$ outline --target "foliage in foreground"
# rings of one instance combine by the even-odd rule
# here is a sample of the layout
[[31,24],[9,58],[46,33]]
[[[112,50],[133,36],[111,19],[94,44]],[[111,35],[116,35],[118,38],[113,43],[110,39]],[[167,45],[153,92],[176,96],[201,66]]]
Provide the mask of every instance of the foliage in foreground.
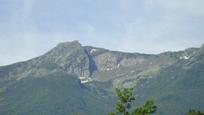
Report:
[[140,107],[133,109],[131,108],[132,104],[135,99],[134,95],[133,97],[133,92],[132,90],[134,89],[125,88],[121,90],[120,89],[116,89],[116,93],[119,99],[119,100],[116,105],[115,108],[116,111],[112,113],[109,113],[109,115],[149,115],[156,112],[156,107],[157,109],[156,105],[155,105],[153,100],[150,100],[146,101],[144,105]]
[[195,110],[191,109],[184,115],[204,115],[204,113],[198,110]]

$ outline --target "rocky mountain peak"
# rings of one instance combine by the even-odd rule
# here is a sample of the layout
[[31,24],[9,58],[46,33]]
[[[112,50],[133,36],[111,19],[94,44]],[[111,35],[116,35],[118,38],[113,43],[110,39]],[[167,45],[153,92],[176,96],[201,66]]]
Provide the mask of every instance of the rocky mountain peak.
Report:
[[[190,108],[204,107],[202,100],[203,100],[204,67],[204,45],[199,48],[191,48],[177,52],[168,52],[157,55],[133,53],[127,53],[107,50],[102,48],[87,46],[82,46],[78,41],[59,43],[57,46],[47,53],[37,58],[32,59],[28,61],[0,67],[0,93],[4,95],[0,99],[0,114],[4,115],[10,113],[10,111],[19,114],[31,114],[31,112],[38,112],[48,114],[57,113],[68,114],[76,110],[81,110],[77,108],[83,108],[81,113],[89,115],[94,115],[98,113],[104,113],[97,110],[95,114],[87,113],[85,112],[90,111],[97,105],[103,105],[105,106],[100,108],[107,108],[108,106],[103,103],[99,103],[99,101],[108,102],[112,103],[112,94],[114,88],[130,87],[134,88],[134,94],[142,103],[146,97],[156,96],[159,106],[164,108],[164,111],[158,112],[167,115],[178,114],[182,114],[181,112]],[[73,104],[73,102],[77,104],[73,106],[68,106]],[[166,111],[170,106],[170,111]],[[177,107],[187,107],[181,109]],[[82,84],[78,84],[80,80]],[[171,110],[175,110],[173,114]],[[40,113],[32,113],[36,115]],[[69,74],[75,74],[73,76]],[[98,99],[97,96],[101,96]],[[61,108],[59,112],[59,107]]]
[[66,42],[60,43],[54,48],[50,51],[43,56],[45,56],[51,58],[57,58],[60,62],[60,60],[63,61],[67,58],[72,54],[79,51],[80,50],[82,50],[82,45],[77,41],[73,41],[71,42]]
[[[104,72],[121,69],[121,67],[126,67],[135,66],[142,67],[147,65],[152,66],[153,64],[157,62],[151,61],[154,60],[155,56],[151,55],[142,54],[130,53],[119,52],[115,51],[111,51],[106,49],[88,46],[83,46],[78,42],[80,41],[71,41],[73,42],[68,42],[60,43],[54,48],[49,52],[42,56],[37,60],[33,63],[40,65],[46,65],[50,66],[51,65],[57,68],[60,68],[68,73],[75,74],[80,77],[91,77],[94,72]],[[39,71],[41,70],[36,70]]]
[[81,43],[77,40],[73,40],[75,41],[67,42],[63,42],[58,44],[57,47],[63,47],[64,48],[69,47],[73,46],[72,47],[76,46],[74,47],[81,46]]
[[17,77],[22,76],[20,78],[26,77],[30,75],[35,76],[42,76],[45,74],[51,73],[54,71],[63,71],[69,74],[74,74],[82,78],[86,77],[87,78],[95,76],[91,76],[95,73],[100,73],[117,71],[121,71],[125,68],[134,68],[132,69],[128,69],[128,73],[135,71],[135,70],[142,71],[147,68],[158,68],[158,69],[162,66],[167,66],[172,64],[178,60],[183,59],[188,59],[197,53],[197,49],[189,49],[184,51],[178,52],[165,53],[160,55],[152,55],[133,53],[127,53],[115,51],[111,51],[106,49],[88,46],[83,46],[77,41],[73,41],[69,42],[60,43],[54,48],[45,54],[39,57],[26,62],[27,63],[22,63],[22,68],[19,67],[17,71],[17,69],[11,74],[15,74]]
[[80,77],[89,77],[91,73],[90,72],[90,58],[85,50],[79,42],[80,41],[71,41],[73,42],[68,42],[60,43],[54,48],[52,50],[41,57],[41,60],[38,61],[41,62],[53,63],[58,66],[57,67],[57,68],[61,68],[64,71],[71,74],[75,74]]

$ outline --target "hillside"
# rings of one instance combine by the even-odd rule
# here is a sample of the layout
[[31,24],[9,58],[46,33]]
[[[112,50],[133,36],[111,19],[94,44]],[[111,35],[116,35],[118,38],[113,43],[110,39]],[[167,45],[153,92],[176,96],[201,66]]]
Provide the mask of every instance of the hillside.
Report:
[[0,99],[0,114],[8,115],[13,114],[21,115],[28,114],[36,115],[39,114],[58,114],[62,115],[77,112],[83,115],[89,115],[104,114],[111,110],[115,102],[114,91],[114,87],[133,87],[135,90],[135,94],[137,97],[137,101],[136,105],[143,102],[148,98],[153,97],[156,99],[159,109],[158,114],[164,115],[169,115],[173,114],[178,115],[182,114],[187,110],[191,108],[204,109],[204,91],[202,90],[204,87],[204,45],[200,48],[190,48],[183,51],[175,52],[165,52],[157,55],[134,53],[128,53],[115,51],[111,51],[106,49],[88,46],[82,46],[77,40],[72,42],[61,43],[45,54],[41,56],[27,61],[0,67],[0,91],[2,95]]

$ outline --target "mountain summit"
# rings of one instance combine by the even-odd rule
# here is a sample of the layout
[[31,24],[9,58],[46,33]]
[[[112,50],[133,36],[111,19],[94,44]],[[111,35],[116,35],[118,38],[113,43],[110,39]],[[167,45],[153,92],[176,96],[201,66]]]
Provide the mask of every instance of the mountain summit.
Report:
[[[204,71],[201,69],[204,68],[204,58],[203,46],[200,48],[190,48],[183,51],[175,52],[166,52],[156,55],[133,53],[127,53],[115,51],[111,51],[106,49],[88,46],[82,46],[78,41],[59,43],[57,46],[45,54],[41,56],[27,61],[0,67],[0,88],[3,95],[2,104],[0,104],[0,114],[13,114],[9,112],[13,112],[18,115],[31,114],[41,114],[39,113],[52,115],[59,114],[71,114],[72,112],[76,112],[90,115],[94,115],[100,113],[107,113],[107,110],[114,109],[109,106],[113,105],[114,100],[113,93],[115,87],[130,87],[134,88],[138,99],[138,104],[140,104],[150,96],[154,96],[157,100],[161,109],[158,113],[167,115],[174,114],[180,115],[186,110],[193,107],[202,109],[204,107],[203,103],[204,91],[203,93]],[[172,107],[175,110],[171,110]]]

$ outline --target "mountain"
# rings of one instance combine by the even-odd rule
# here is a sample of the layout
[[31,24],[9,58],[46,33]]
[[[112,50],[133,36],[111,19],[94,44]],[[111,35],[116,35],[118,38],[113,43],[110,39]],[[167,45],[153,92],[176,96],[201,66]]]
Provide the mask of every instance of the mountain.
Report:
[[78,41],[59,43],[57,46],[45,54],[41,56],[27,61],[0,67],[0,114],[7,115],[13,114],[20,115],[36,115],[40,114],[59,115],[70,114],[76,112],[81,115],[92,115],[105,114],[113,109],[116,99],[114,95],[114,88],[130,87],[134,88],[134,93],[137,98],[135,106],[142,104],[147,99],[151,97],[155,98],[158,106],[158,110],[157,114],[166,115],[179,115],[192,108],[204,110],[204,69],[204,45],[199,48],[190,48],[183,51],[173,52],[166,52],[156,55],[149,54],[131,53],[112,51],[106,49],[88,46],[82,46]]

